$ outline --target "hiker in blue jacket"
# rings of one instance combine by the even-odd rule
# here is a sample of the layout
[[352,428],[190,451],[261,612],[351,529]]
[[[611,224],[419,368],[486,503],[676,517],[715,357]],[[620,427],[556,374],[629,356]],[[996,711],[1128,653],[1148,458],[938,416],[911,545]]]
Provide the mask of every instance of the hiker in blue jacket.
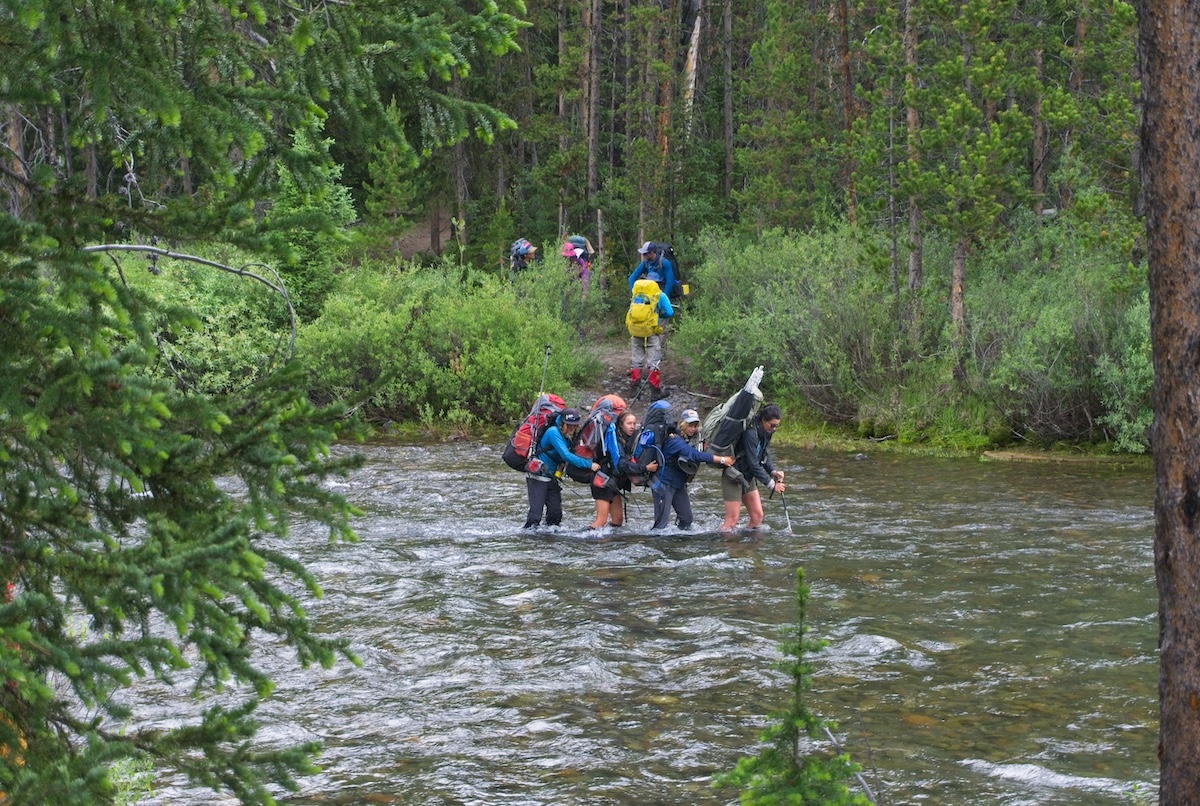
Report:
[[566,408],[559,415],[555,424],[546,430],[537,446],[536,467],[526,474],[529,509],[524,529],[540,525],[544,508],[547,526],[558,526],[562,519],[561,488],[556,471],[561,464],[568,463],[584,469],[595,471],[601,469],[598,464],[573,453],[570,448],[570,439],[582,425],[582,416],[576,408]]
[[[723,467],[732,466],[733,458],[697,450],[691,443],[695,442],[700,426],[700,417],[694,409],[687,409],[682,414],[676,431],[669,434],[663,447],[663,463],[658,487],[654,492],[655,519],[652,529],[658,530],[666,527],[672,508],[677,516],[676,525],[681,529],[689,529],[694,519],[687,488],[697,465],[703,463]],[[692,465],[686,469],[680,466],[681,462]]]
[[674,269],[670,261],[662,255],[659,245],[651,241],[647,241],[637,250],[642,257],[641,261],[635,268],[629,277],[628,284],[631,294],[636,280],[651,273],[657,273],[656,280],[665,293],[670,294],[675,285],[675,278]]

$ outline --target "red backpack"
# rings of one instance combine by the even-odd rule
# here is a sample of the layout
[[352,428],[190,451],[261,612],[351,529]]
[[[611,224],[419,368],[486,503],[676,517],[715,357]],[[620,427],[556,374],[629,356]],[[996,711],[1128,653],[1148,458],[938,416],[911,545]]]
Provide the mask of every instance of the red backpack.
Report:
[[507,442],[502,455],[504,462],[510,467],[521,472],[527,472],[529,461],[535,457],[538,444],[545,432],[554,422],[565,407],[565,401],[557,395],[546,393],[538,398],[529,415],[515,428]]
[[[604,434],[626,407],[625,401],[617,395],[609,394],[598,399],[593,406],[578,434],[572,448],[574,453],[588,460],[599,462],[604,450]],[[566,468],[567,475],[577,482],[586,483],[592,481],[593,472],[568,464]]]

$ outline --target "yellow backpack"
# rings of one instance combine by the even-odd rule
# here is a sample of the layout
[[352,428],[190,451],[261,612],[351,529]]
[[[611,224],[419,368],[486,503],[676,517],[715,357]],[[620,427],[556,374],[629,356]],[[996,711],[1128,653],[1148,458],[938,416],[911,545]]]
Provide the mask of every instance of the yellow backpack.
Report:
[[631,301],[626,317],[626,324],[631,336],[641,338],[663,333],[656,308],[661,290],[657,282],[646,278],[640,278],[634,282]]

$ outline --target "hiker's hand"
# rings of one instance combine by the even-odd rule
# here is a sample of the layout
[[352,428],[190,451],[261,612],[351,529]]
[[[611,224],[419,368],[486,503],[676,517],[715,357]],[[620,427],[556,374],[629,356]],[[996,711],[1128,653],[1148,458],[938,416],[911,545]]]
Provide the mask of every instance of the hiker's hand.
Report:
[[592,461],[590,469],[595,472],[600,470],[600,467],[598,463]]
[[650,473],[656,472],[659,468],[658,461],[653,461],[645,466],[646,471]]
[[778,484],[784,482],[784,472],[779,470],[772,471],[772,476]]
[[744,387],[745,391],[751,394],[755,394],[758,390],[759,385],[763,376],[763,367],[760,365],[754,369]]
[[784,493],[786,489],[786,485],[782,481],[774,482],[770,489],[773,495],[774,492]]
[[733,463],[733,457],[727,456],[715,456],[715,464],[725,467],[730,467]]

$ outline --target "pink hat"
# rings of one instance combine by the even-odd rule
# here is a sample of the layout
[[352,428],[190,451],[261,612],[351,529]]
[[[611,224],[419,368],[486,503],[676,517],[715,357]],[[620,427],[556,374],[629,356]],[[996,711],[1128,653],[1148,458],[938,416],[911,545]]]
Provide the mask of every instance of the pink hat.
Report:
[[561,255],[564,257],[576,257],[576,247],[571,242],[567,241],[562,245]]

